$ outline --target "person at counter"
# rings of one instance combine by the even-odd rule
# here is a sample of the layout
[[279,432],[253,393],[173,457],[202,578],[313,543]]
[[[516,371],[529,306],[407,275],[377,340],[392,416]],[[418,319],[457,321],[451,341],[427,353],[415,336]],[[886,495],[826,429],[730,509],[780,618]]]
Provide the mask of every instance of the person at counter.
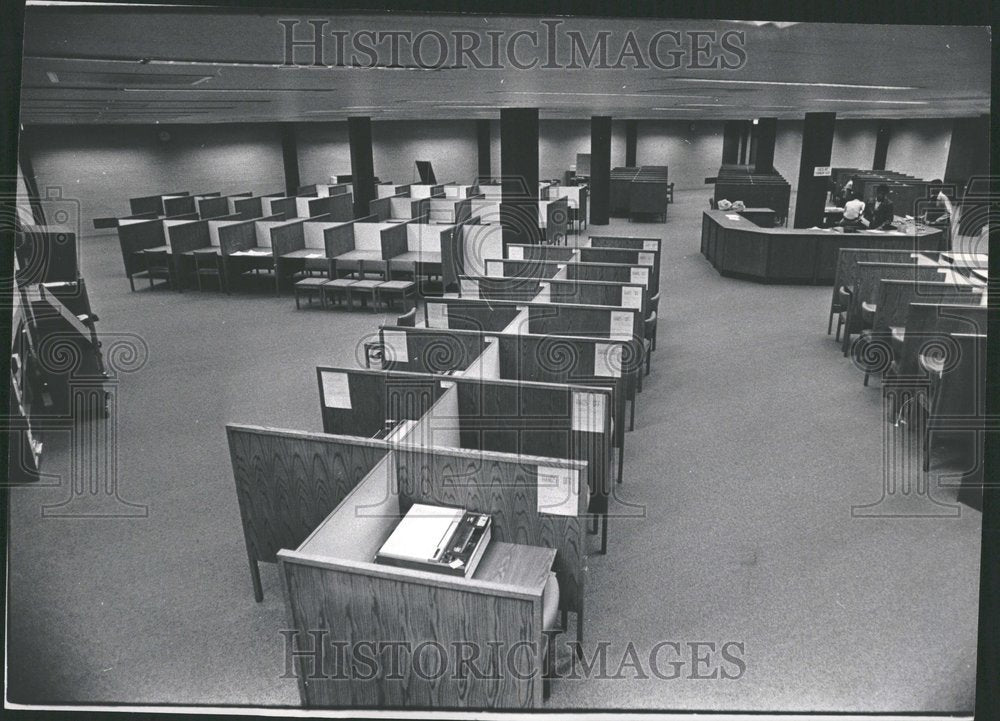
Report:
[[844,185],[844,186],[838,189],[835,188],[831,198],[832,206],[840,207],[844,207],[849,200],[853,197],[853,180],[848,180]]
[[954,214],[954,207],[946,192],[946,187],[940,179],[934,179],[929,185],[929,197],[933,202],[924,212],[922,219],[927,224],[939,226],[948,226]]
[[895,217],[893,204],[889,198],[889,187],[885,184],[879,184],[876,189],[876,197],[874,202],[865,206],[862,223],[870,230],[883,230],[891,227]]
[[865,222],[864,213],[867,205],[856,195],[852,189],[845,186],[846,198],[844,205],[843,217],[838,225],[846,231],[856,231],[865,227]]

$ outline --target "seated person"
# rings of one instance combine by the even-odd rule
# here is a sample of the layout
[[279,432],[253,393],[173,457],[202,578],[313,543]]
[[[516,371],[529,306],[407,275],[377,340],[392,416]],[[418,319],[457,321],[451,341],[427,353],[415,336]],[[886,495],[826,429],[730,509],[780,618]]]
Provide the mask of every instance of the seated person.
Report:
[[891,227],[894,220],[894,208],[892,202],[888,199],[889,189],[885,183],[878,185],[876,189],[876,197],[874,202],[867,204],[863,217],[863,223],[871,230],[883,230]]
[[867,205],[859,198],[851,190],[845,203],[843,217],[838,225],[849,230],[856,230],[864,227],[864,213]]
[[844,207],[848,201],[853,197],[853,180],[848,180],[843,187],[833,193],[831,200],[833,207]]
[[923,214],[922,220],[931,225],[948,226],[954,213],[954,209],[950,200],[947,195],[943,182],[938,179],[934,179],[928,186],[929,191],[928,196],[932,201]]

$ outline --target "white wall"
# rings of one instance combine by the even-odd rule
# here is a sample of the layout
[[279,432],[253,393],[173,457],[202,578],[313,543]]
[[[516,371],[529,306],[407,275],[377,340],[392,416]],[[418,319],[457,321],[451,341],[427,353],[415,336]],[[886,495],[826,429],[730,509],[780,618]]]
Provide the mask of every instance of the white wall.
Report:
[[[280,139],[276,126],[250,124],[218,124],[199,126],[38,126],[31,129],[31,155],[38,189],[43,195],[47,188],[60,188],[64,198],[80,202],[82,232],[94,234],[92,218],[130,215],[128,199],[177,191],[234,193],[250,191],[257,195],[284,190],[284,174]],[[162,129],[170,132],[170,140],[163,142],[157,135]]]
[[948,119],[893,120],[887,157],[886,168],[927,180],[944,177],[951,140],[952,121]]
[[723,122],[702,120],[638,120],[637,125],[637,145],[636,162],[640,165],[668,165],[668,179],[675,183],[675,190],[703,189],[711,195],[711,187],[704,183],[705,178],[717,175],[722,156]]
[[[323,123],[303,123],[296,128],[297,138],[300,181],[302,185],[327,183],[331,174],[351,174],[351,162],[347,123],[343,121]],[[380,174],[376,166],[376,175]]]

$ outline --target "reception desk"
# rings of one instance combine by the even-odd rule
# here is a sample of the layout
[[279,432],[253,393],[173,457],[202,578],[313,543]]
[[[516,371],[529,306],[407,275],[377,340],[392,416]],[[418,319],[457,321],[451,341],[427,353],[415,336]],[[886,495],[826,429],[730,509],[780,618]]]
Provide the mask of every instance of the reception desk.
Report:
[[944,250],[945,237],[940,229],[920,227],[907,231],[842,233],[833,230],[774,228],[763,228],[738,213],[731,211],[710,210],[704,212],[700,250],[721,275],[755,280],[760,282],[829,284],[833,282],[839,248],[869,248],[931,250]]

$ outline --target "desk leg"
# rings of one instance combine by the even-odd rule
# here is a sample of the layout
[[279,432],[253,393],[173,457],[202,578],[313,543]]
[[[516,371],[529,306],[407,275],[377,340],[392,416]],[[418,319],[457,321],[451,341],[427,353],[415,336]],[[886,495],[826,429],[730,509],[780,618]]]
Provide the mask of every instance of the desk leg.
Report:
[[618,453],[618,476],[617,481],[620,485],[623,480],[623,444],[617,449]]
[[259,603],[263,601],[263,593],[258,563],[254,558],[249,555],[249,547],[248,549],[248,556],[255,601]]

